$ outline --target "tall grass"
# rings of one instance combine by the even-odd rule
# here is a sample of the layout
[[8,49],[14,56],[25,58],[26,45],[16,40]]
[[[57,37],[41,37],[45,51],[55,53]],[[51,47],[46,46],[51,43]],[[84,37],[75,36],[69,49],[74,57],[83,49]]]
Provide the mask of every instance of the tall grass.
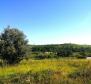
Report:
[[12,66],[10,66],[0,67],[0,84],[78,84],[76,83],[81,84],[91,84],[91,62],[90,60],[82,59],[45,59],[43,60],[24,60],[20,62],[20,64]]

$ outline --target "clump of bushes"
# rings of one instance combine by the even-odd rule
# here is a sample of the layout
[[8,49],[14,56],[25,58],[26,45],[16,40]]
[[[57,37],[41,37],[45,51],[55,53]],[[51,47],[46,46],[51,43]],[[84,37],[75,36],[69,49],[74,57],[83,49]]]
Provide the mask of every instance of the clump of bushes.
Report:
[[[79,68],[79,69],[74,72],[70,74],[69,73],[69,78],[71,78],[73,80],[78,81],[82,81],[83,84],[89,84],[91,83],[91,70],[91,66],[88,66],[87,64],[87,66]],[[89,83],[89,82],[90,82],[90,83]]]
[[51,52],[39,52],[35,54],[34,58],[37,59],[42,59],[55,58],[56,57],[55,53]]

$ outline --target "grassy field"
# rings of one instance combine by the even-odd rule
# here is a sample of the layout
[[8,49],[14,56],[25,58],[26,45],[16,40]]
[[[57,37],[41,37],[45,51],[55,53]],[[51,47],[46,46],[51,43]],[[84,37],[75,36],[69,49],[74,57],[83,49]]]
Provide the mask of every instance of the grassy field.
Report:
[[81,59],[53,59],[37,60],[32,60],[28,59],[30,60],[24,60],[20,62],[21,63],[17,65],[5,66],[0,67],[0,84],[91,84],[91,60]]

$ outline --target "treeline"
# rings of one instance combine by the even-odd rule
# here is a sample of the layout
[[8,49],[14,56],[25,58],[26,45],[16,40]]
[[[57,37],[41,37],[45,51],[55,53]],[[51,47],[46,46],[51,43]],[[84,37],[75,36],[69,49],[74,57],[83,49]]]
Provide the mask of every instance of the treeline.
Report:
[[91,45],[83,45],[73,44],[67,43],[69,44],[64,44],[50,45],[36,45],[32,46],[32,50],[31,48],[32,52],[37,53],[35,52],[39,53],[39,52],[43,54],[43,53],[47,53],[48,55],[48,51],[50,53],[54,53],[56,57],[71,57],[84,58],[88,56],[91,56]]

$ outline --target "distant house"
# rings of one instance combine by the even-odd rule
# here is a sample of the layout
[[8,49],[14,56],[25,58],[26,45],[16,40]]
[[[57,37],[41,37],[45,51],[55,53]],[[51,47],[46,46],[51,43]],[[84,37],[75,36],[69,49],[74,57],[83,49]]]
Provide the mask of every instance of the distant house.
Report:
[[45,54],[50,54],[54,52],[52,52],[45,52]]
[[86,59],[90,59],[91,61],[91,57],[86,57]]

